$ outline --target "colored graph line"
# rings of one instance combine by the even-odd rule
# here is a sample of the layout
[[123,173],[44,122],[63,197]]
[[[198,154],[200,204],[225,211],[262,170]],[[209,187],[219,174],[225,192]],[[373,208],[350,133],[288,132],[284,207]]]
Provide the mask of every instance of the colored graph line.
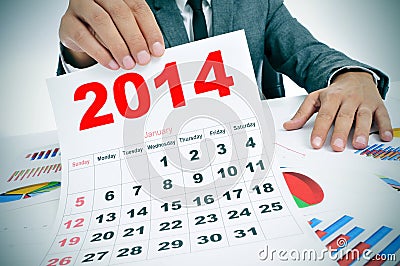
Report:
[[7,181],[8,182],[21,181],[24,179],[37,176],[38,177],[42,175],[43,174],[57,173],[57,172],[61,171],[61,162],[57,164],[42,166],[41,166],[34,168],[27,169],[14,171]]
[[372,248],[374,246],[393,230],[394,229],[384,226],[380,228],[367,239],[364,241],[357,244],[348,254],[352,254],[349,256],[346,254],[341,258],[337,261],[339,265],[351,265],[354,261],[358,260],[365,250]]
[[276,145],[281,147],[287,150],[298,154],[304,157],[306,156],[306,154],[299,152],[290,148],[279,143],[275,142]]
[[393,188],[398,191],[400,191],[400,183],[397,181],[388,177],[381,175],[375,175],[377,176],[383,181],[389,185]]
[[53,151],[52,149],[45,151],[41,151],[27,154],[25,157],[25,158],[33,161],[34,160],[38,160],[52,158],[56,157],[57,154],[61,154],[59,152],[59,148],[55,148]]
[[291,193],[296,203],[299,208],[303,208],[311,206],[320,203],[324,197],[324,193],[321,187],[315,181],[308,177],[302,174],[294,172],[283,172],[283,175]]
[[376,266],[381,265],[391,256],[397,252],[400,248],[400,235],[399,235],[391,242],[380,252],[372,258],[369,262],[364,265],[368,266]]
[[337,231],[344,226],[354,218],[347,215],[345,215],[339,219],[332,224],[327,227],[326,229],[322,230],[316,230],[316,233],[321,240],[322,241],[324,240],[333,234]]
[[61,182],[51,181],[53,182],[46,182],[23,187],[8,191],[4,193],[0,194],[0,203],[12,202],[13,201],[24,199],[28,199],[45,193],[53,191],[61,187]]
[[362,156],[375,158],[383,160],[396,161],[400,161],[400,146],[398,147],[387,146],[384,144],[375,144],[368,146],[363,150],[358,150],[354,152],[354,154],[358,154]]

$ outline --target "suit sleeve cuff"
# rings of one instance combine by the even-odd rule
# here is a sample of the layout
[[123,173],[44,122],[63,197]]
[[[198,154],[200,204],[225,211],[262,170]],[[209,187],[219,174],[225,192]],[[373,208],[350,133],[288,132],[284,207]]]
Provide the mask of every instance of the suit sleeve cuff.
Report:
[[346,71],[351,70],[366,72],[371,74],[373,78],[376,85],[378,85],[378,80],[379,82],[380,78],[375,72],[370,70],[370,69],[360,66],[346,66],[341,68],[340,68],[333,72],[329,78],[328,83],[328,85],[331,85],[333,79],[339,74]]

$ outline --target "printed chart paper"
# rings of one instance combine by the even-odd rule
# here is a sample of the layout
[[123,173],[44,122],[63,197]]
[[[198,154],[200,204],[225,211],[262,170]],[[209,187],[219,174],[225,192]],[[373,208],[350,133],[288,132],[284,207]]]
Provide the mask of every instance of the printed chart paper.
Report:
[[59,210],[52,240],[41,265],[110,265],[140,261],[142,265],[182,264],[200,265],[222,263],[237,265],[265,264],[260,255],[266,260],[266,249],[312,249],[317,252],[323,247],[306,222],[298,218],[295,206],[282,178],[278,179],[269,171],[274,147],[274,129],[270,114],[264,117],[244,33],[240,31],[169,49],[163,57],[155,59],[146,67],[137,66],[133,71],[110,71],[98,66],[76,73],[47,80],[57,123],[62,154],[62,190]]
[[[399,176],[400,165],[398,161],[379,158],[379,154],[373,155],[366,152],[374,148],[356,151],[348,145],[346,151],[339,153],[333,152],[327,143],[321,150],[313,150],[309,142],[313,122],[306,124],[303,130],[293,131],[285,131],[282,127],[283,122],[289,119],[301,102],[302,98],[268,101],[275,118],[277,150],[275,160],[280,165],[280,169],[288,185],[294,200],[312,228],[326,247],[333,250],[329,255],[341,265],[396,265],[400,260],[400,230],[399,223],[400,215],[398,209],[400,198],[397,190],[382,179],[379,174],[392,177],[392,183],[395,176]],[[371,147],[382,145],[389,147],[396,147],[400,144],[397,137],[390,143],[382,143],[376,134],[371,134],[369,141]],[[394,126],[399,125],[397,117],[399,105],[392,100],[386,102],[390,114],[394,116],[392,122]],[[391,156],[397,155],[395,150]],[[292,110],[284,106],[290,106]]]

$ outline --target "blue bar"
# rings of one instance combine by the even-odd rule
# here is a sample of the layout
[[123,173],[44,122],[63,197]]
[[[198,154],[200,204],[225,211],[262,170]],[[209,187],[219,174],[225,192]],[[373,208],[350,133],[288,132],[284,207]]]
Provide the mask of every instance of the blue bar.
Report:
[[396,253],[400,248],[400,235],[399,235],[387,246],[378,254],[381,255],[391,255]]
[[381,178],[383,181],[390,185],[393,185],[400,186],[400,183],[395,180],[388,178]]
[[51,157],[55,157],[59,149],[60,148],[55,148],[51,156]]
[[355,226],[357,227],[355,227],[349,231],[346,235],[351,238],[347,241],[349,242],[351,241],[358,236],[363,232],[366,230],[362,228]]
[[366,240],[365,239],[364,243],[368,244],[372,247],[380,241],[389,233],[394,229],[384,226],[383,226],[379,229]]
[[361,153],[370,149],[374,148],[377,144],[375,144],[371,146],[367,146],[366,148],[361,150],[361,149],[354,152],[354,154]]
[[44,158],[42,159],[47,159],[49,157],[51,150],[48,150],[45,154]]
[[316,218],[314,218],[310,221],[310,225],[313,229],[315,227],[322,222],[322,221]]
[[353,219],[354,218],[347,215],[345,215],[329,226],[324,230],[322,230],[326,233],[321,239],[322,241],[329,237],[330,236],[341,228]]

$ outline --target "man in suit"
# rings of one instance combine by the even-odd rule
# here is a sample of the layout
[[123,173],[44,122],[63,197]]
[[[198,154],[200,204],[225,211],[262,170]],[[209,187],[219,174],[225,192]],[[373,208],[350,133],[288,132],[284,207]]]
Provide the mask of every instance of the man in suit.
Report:
[[[202,0],[202,7],[207,24],[208,35],[213,36],[241,29],[245,30],[255,74],[259,82],[263,59],[265,55],[275,70],[285,74],[310,93],[292,119],[284,124],[285,129],[290,130],[301,128],[314,113],[318,112],[311,138],[311,145],[317,149],[321,148],[326,139],[330,126],[335,123],[334,131],[331,140],[331,146],[334,151],[344,151],[349,133],[354,121],[355,131],[352,143],[355,148],[360,149],[365,148],[368,142],[369,132],[373,118],[378,125],[381,139],[386,142],[392,140],[392,128],[388,114],[382,100],[388,90],[388,78],[378,70],[351,59],[344,55],[315,40],[309,32],[291,16],[281,0],[249,0],[245,1],[223,0]],[[165,47],[170,47],[193,41],[193,30],[190,23],[194,13],[185,0],[116,0],[112,1],[102,0],[92,0],[88,1],[70,0],[70,4],[60,24],[60,38],[62,45],[62,66],[59,72],[74,67],[80,68],[90,66],[97,62],[110,69],[132,69],[136,64],[145,65],[150,61],[150,54],[154,56],[162,56]]]

